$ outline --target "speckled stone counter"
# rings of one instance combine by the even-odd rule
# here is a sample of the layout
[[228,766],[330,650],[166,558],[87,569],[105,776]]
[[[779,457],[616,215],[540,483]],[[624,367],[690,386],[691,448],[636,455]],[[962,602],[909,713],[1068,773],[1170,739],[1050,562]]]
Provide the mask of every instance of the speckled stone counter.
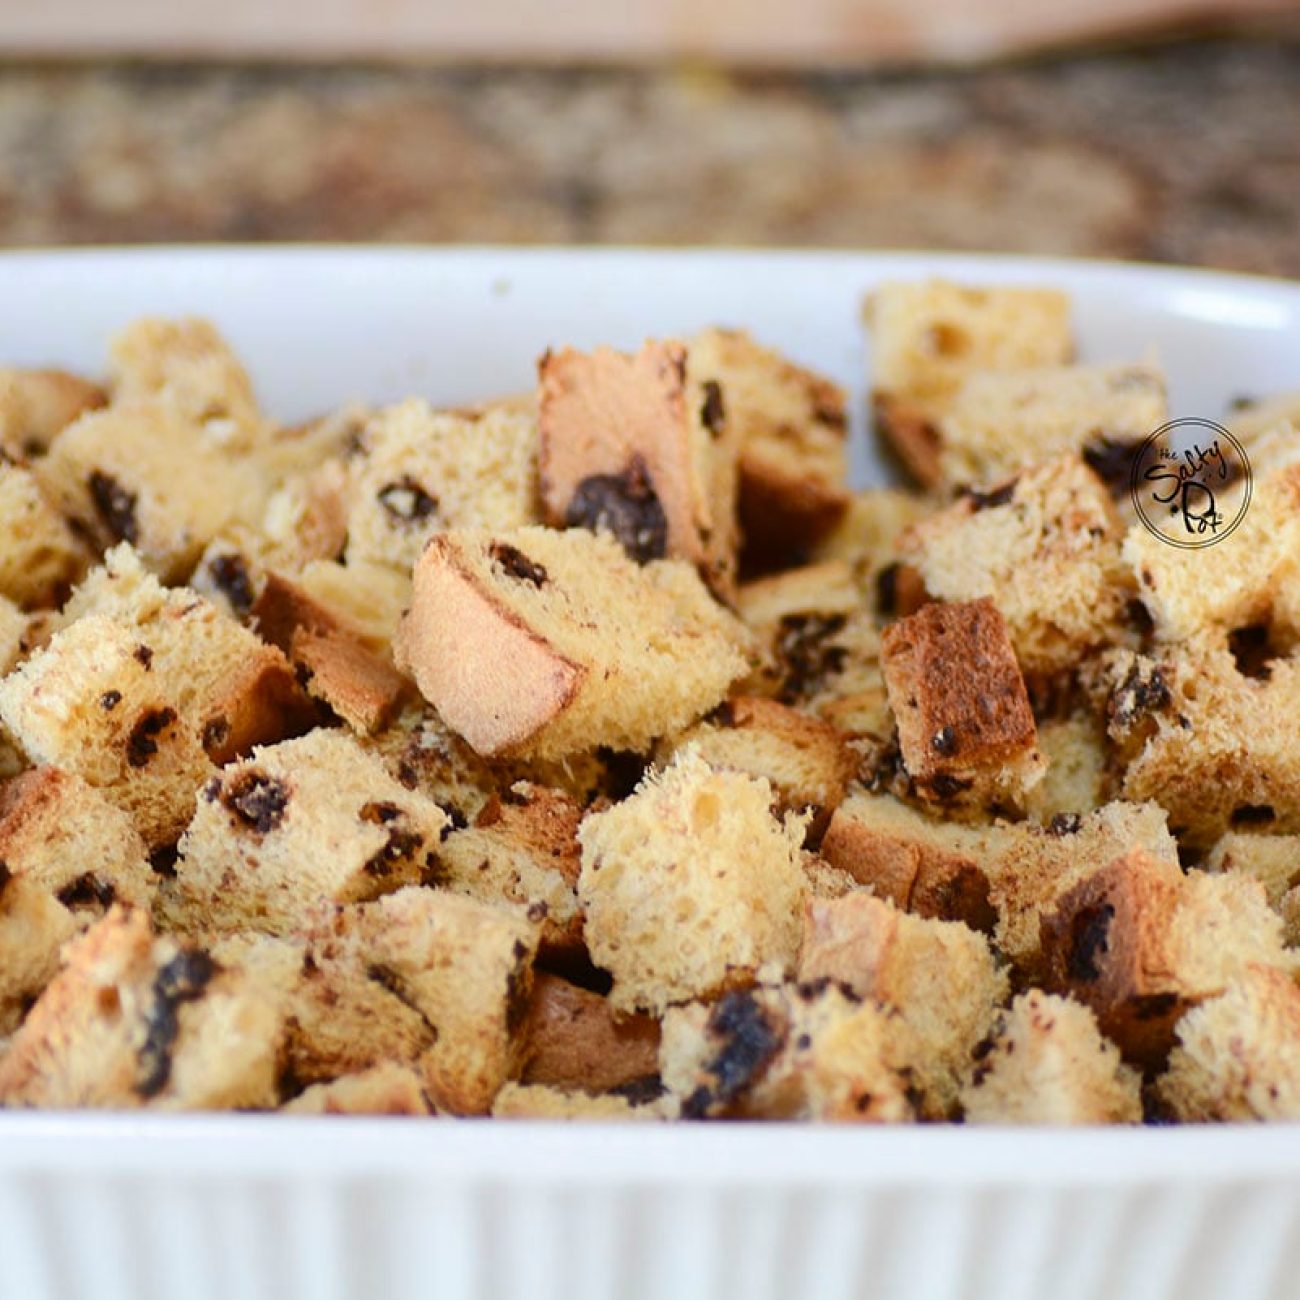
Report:
[[742,76],[707,70],[639,72],[180,66],[0,66],[0,242],[11,245],[192,240],[362,240],[776,244],[990,249],[1169,260],[1300,276],[1300,42],[1177,44],[1140,52],[1105,52],[967,72]]

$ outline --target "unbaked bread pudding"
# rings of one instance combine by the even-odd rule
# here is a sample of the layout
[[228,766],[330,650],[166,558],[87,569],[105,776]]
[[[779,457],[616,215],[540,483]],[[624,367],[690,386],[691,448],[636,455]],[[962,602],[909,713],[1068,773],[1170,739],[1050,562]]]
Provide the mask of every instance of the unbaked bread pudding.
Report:
[[1211,548],[1180,550],[1135,519],[1126,484],[1133,450],[1167,418],[1164,382],[1154,363],[1076,364],[1067,297],[1047,289],[963,287],[937,282],[884,285],[869,302],[875,422],[915,480],[914,490],[848,488],[844,393],[738,330],[615,350],[545,352],[534,393],[445,410],[418,399],[281,426],[261,411],[240,361],[207,322],[141,320],[115,339],[105,384],[50,370],[0,373],[0,1104],[7,1107],[203,1109],[500,1117],[1113,1123],[1300,1118],[1300,739],[1300,401],[1271,400],[1225,416],[1250,456],[1253,497],[1240,528]]

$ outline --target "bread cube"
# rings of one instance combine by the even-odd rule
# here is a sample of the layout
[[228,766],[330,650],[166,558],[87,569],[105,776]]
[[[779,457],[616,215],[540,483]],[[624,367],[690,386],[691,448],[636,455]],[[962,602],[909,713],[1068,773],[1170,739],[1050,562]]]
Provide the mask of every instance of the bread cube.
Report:
[[105,404],[106,394],[99,384],[62,370],[0,368],[0,452],[17,461],[43,455],[56,436],[80,416]]
[[65,596],[70,585],[82,575],[90,558],[88,548],[76,537],[66,521],[47,498],[33,473],[26,467],[6,460],[0,453],[0,518],[5,523],[0,543],[0,595],[27,610],[59,604]]
[[646,779],[633,796],[604,811],[588,814],[581,827],[582,867],[578,893],[586,914],[586,939],[593,961],[614,976],[610,1002],[615,1011],[647,1010],[659,1014],[672,1003],[708,996],[751,981],[762,967],[792,972],[799,944],[800,911],[806,887],[801,865],[802,819],[791,817],[779,822],[771,815],[772,789],[766,780],[710,768],[698,754],[687,748],[664,771]]
[[358,1115],[425,1116],[432,1112],[419,1075],[412,1067],[391,1062],[384,1062],[369,1069],[311,1086],[281,1108],[282,1113],[306,1115]]
[[736,619],[712,601],[692,569],[674,561],[638,567],[610,537],[576,529],[563,532],[531,527],[508,533],[451,532],[435,536],[417,564],[412,607],[398,634],[395,656],[442,718],[483,756],[511,753],[551,759],[604,746],[636,751],[712,709],[747,668],[747,639]]

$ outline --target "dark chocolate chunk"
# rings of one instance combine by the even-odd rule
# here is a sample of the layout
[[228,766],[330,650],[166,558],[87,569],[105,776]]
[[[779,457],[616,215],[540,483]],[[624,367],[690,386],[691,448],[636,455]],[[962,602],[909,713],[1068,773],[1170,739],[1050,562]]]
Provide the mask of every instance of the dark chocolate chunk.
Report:
[[651,484],[643,462],[637,457],[623,474],[590,476],[579,483],[565,513],[565,526],[610,532],[632,559],[641,564],[664,557],[667,552],[668,524],[662,505]]
[[847,659],[846,647],[828,643],[845,627],[846,619],[843,614],[824,616],[812,614],[786,615],[780,622],[775,651],[782,667],[783,687],[779,697],[783,703],[792,703],[816,690],[827,677],[842,670]]
[[1068,813],[1062,812],[1054,815],[1047,826],[1048,834],[1058,837],[1077,833],[1082,827],[1082,817],[1077,813]]
[[1100,435],[1083,448],[1082,455],[1085,462],[1097,475],[1114,495],[1127,488],[1130,480],[1134,455],[1140,445],[1138,441],[1127,439],[1117,439],[1104,435]]
[[157,752],[157,739],[164,730],[177,720],[176,710],[168,707],[147,712],[138,721],[127,739],[127,761],[132,768],[144,767]]
[[957,738],[954,730],[950,725],[946,725],[933,735],[931,743],[936,752],[944,756],[951,756],[957,751]]
[[438,508],[438,500],[413,478],[404,474],[400,479],[387,485],[378,492],[377,497],[385,512],[397,523],[404,525],[425,521],[434,516]]
[[1172,698],[1162,671],[1158,666],[1145,673],[1141,664],[1134,664],[1118,687],[1113,691],[1107,703],[1107,712],[1110,722],[1120,727],[1128,727],[1145,714],[1167,707]]
[[706,1030],[710,1037],[721,1040],[721,1047],[705,1068],[712,1081],[710,1085],[700,1087],[683,1103],[683,1118],[698,1119],[729,1106],[758,1076],[780,1049],[782,1036],[768,1019],[751,991],[738,991],[727,994],[715,1007],[708,1018]]
[[511,951],[514,964],[507,977],[507,1012],[506,1017],[507,1029],[512,1034],[518,1030],[526,1017],[531,990],[531,971],[527,961],[528,949],[521,941],[516,940]]
[[951,799],[971,788],[973,784],[973,780],[960,778],[944,773],[939,773],[928,779],[927,783],[930,790],[938,798],[942,800]]
[[289,797],[289,791],[286,785],[278,779],[255,769],[250,769],[235,774],[227,784],[221,796],[222,802],[237,818],[260,834],[265,834],[275,829],[283,819]]
[[971,502],[972,511],[976,512],[1005,505],[1012,501],[1019,478],[1013,478],[988,492],[982,491],[968,487],[961,489],[961,494]]
[[57,897],[59,902],[68,908],[95,905],[107,908],[114,902],[115,890],[111,883],[102,880],[92,873],[88,872],[78,877],[58,891]]
[[88,488],[97,513],[105,529],[116,542],[126,541],[134,545],[140,540],[136,515],[137,496],[128,490],[115,479],[99,470],[91,471],[88,481]]
[[543,566],[532,561],[518,549],[505,543],[495,542],[490,545],[490,556],[513,579],[528,583],[540,589],[548,581],[548,574]]
[[[177,846],[173,844],[161,846],[151,851],[149,855],[149,862],[151,870],[157,875],[164,878],[176,878],[176,864],[179,856]],[[213,781],[219,781],[218,777]]]
[[244,559],[235,554],[217,556],[208,566],[208,571],[214,584],[225,596],[234,611],[242,617],[251,610],[255,601],[252,579]]
[[201,742],[205,751],[210,752],[219,749],[227,743],[230,737],[231,729],[229,721],[223,716],[218,716],[209,720],[202,729]]
[[706,429],[715,437],[721,434],[725,426],[726,417],[721,387],[717,381],[709,380],[703,383],[704,400],[701,408],[700,417]]
[[149,646],[142,643],[136,646],[132,656],[148,671],[151,670],[154,654],[153,650]]
[[1067,961],[1067,973],[1071,979],[1090,983],[1100,979],[1101,973],[1096,961],[1108,952],[1108,931],[1115,914],[1115,906],[1108,904],[1083,908],[1072,918],[1070,946]]
[[106,711],[112,711],[122,701],[122,693],[117,690],[109,690],[101,695],[100,700],[100,706]]
[[649,1074],[626,1081],[611,1088],[610,1093],[625,1099],[634,1107],[651,1103],[661,1097],[666,1090],[659,1074]]
[[146,1038],[139,1054],[141,1070],[135,1086],[137,1093],[146,1098],[153,1097],[164,1089],[171,1075],[172,1052],[179,1030],[178,1012],[181,1005],[198,999],[220,969],[207,953],[199,949],[185,949],[159,970],[153,985],[153,1001],[146,1023]]

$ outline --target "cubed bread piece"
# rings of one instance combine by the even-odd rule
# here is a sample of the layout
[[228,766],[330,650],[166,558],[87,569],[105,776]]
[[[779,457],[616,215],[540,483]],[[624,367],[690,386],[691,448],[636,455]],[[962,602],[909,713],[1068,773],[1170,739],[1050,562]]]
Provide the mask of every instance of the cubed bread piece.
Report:
[[287,939],[247,931],[212,940],[211,953],[218,962],[243,968],[283,1014],[286,1025],[282,1082],[291,1091],[368,1071],[389,1062],[414,1067],[422,1053],[433,1043],[434,1032],[421,1013],[400,999],[385,971],[375,966],[361,937],[357,907],[322,908],[310,917],[301,936]]
[[711,709],[748,667],[743,626],[711,599],[693,569],[674,561],[638,566],[608,535],[530,528],[507,533],[453,532],[436,535],[417,564],[412,606],[395,643],[398,666],[411,672],[422,694],[480,754],[525,753],[543,759],[605,747],[638,751]]
[[1190,849],[1206,849],[1231,828],[1249,826],[1285,834],[1300,831],[1300,754],[1290,722],[1300,708],[1300,662],[1292,658],[1272,660],[1265,671],[1235,657],[1232,646],[1218,634],[1199,634],[1183,642],[1159,647],[1149,656],[1118,650],[1099,660],[1098,683],[1115,756],[1122,771],[1119,790],[1125,799],[1158,801],[1168,812],[1171,828]]
[[34,466],[38,479],[55,504],[102,548],[126,541],[134,545],[147,564],[167,582],[185,579],[210,541],[234,523],[253,524],[259,518],[267,483],[252,461],[237,459],[209,443],[199,427],[169,405],[153,403],[111,408],[84,416],[57,437],[47,457]]
[[801,984],[828,980],[896,1011],[910,1032],[911,1044],[907,1063],[927,1114],[942,1118],[954,1108],[974,1048],[988,1033],[997,1007],[1005,1000],[1009,984],[986,939],[963,924],[925,919],[900,911],[889,901],[858,891],[835,900],[812,899],[806,904],[799,974]]
[[0,519],[5,527],[0,542],[0,595],[27,609],[57,605],[65,597],[69,586],[82,575],[90,558],[88,549],[74,534],[69,525],[46,496],[33,473],[26,467],[9,461],[0,452]]
[[1030,819],[1045,827],[1056,817],[1088,814],[1103,806],[1112,796],[1113,775],[1109,770],[1105,729],[1102,721],[1089,712],[1075,712],[1059,718],[1038,721],[1038,745],[1048,763],[1045,776],[1025,797],[1025,811]]
[[536,927],[506,910],[440,890],[408,888],[361,908],[361,930],[370,960],[397,995],[420,1013],[433,1029],[435,1039],[418,1062],[428,1096],[437,1109],[463,1115],[488,1113],[496,1095],[514,1071],[518,1047],[516,1035],[527,1012],[537,940]]
[[1229,832],[1217,841],[1206,856],[1204,866],[1206,870],[1245,875],[1259,881],[1264,886],[1269,903],[1283,918],[1287,946],[1296,946],[1300,941],[1300,835],[1279,835],[1243,830]]
[[188,588],[164,588],[127,543],[106,553],[102,566],[93,571],[74,593],[61,615],[67,624],[88,615],[107,616],[139,638],[149,651],[149,667],[164,692],[176,703],[182,723],[192,730],[213,762],[221,764],[250,751],[255,745],[271,743],[303,731],[315,720],[286,656]]
[[1226,991],[1188,1012],[1177,1025],[1178,1044],[1170,1055],[1168,1071],[1157,1081],[1157,1094],[1177,1119],[1184,1121],[1293,1121],[1300,1117],[1300,990],[1291,974],[1270,966],[1248,966],[1229,983]]
[[1042,777],[1046,764],[1036,745],[1036,728],[1024,681],[1010,641],[1006,621],[990,598],[954,604],[931,604],[886,628],[881,637],[882,668],[889,701],[897,722],[902,763],[918,795],[937,802],[1016,803]]
[[980,1045],[973,1078],[962,1091],[961,1102],[967,1123],[992,1124],[1073,1125],[1140,1122],[1143,1115],[1139,1074],[1122,1063],[1118,1048],[1102,1036],[1092,1011],[1077,1002],[1032,989],[1016,998],[1009,1010],[1000,1014],[991,1037]]
[[807,713],[762,697],[732,696],[703,720],[658,747],[657,760],[664,764],[683,747],[691,744],[713,768],[743,772],[768,779],[784,811],[814,811],[814,834],[842,800],[858,762],[834,727]]
[[531,398],[499,402],[470,410],[440,411],[414,398],[376,414],[365,428],[363,453],[352,461],[353,491],[348,523],[348,560],[387,565],[409,572],[433,533],[452,528],[512,529],[540,521],[537,488],[538,431],[535,405]]
[[631,797],[603,812],[589,814],[579,830],[583,861],[578,894],[586,914],[586,939],[593,961],[614,976],[611,1004],[616,1011],[645,1010],[660,1013],[674,1002],[704,997],[750,982],[768,963],[789,974],[797,957],[805,881],[800,861],[805,819],[790,815],[780,822],[772,814],[773,791],[765,779],[713,769],[693,750],[686,749],[663,772],[648,777]]
[[0,1103],[13,1107],[81,1108],[150,1106],[166,1110],[249,1109],[274,1106],[283,1024],[276,1007],[239,968],[221,966],[206,950],[154,935],[146,912],[118,907],[65,949],[63,966],[32,1009],[0,1062]]
[[28,1009],[59,971],[61,946],[77,932],[77,919],[39,880],[13,872],[0,859],[0,1034],[9,1034],[17,1029]]
[[669,1010],[664,1021],[660,1057],[662,1079],[683,1119],[701,1119],[715,1117],[867,1123],[898,1123],[913,1119],[906,1051],[908,1035],[895,1014],[827,982],[817,984],[732,991],[714,1005],[695,1002]]
[[194,730],[184,722],[169,682],[153,669],[153,649],[142,634],[105,615],[87,615],[68,626],[0,683],[0,719],[31,760],[58,766],[81,777],[127,813],[150,849],[173,843],[193,814],[196,794],[213,770]]
[[702,414],[723,420],[739,448],[739,515],[745,550],[750,560],[769,565],[789,564],[796,555],[821,541],[838,522],[847,507],[847,421],[844,392],[831,381],[760,345],[745,331],[714,328],[695,336],[689,344],[689,373],[701,386],[707,405]]
[[[1130,566],[1141,600],[1152,618],[1157,641],[1180,641],[1211,627],[1229,632],[1281,623],[1280,631],[1293,640],[1300,632],[1300,625],[1293,621],[1294,597],[1287,591],[1300,581],[1300,464],[1291,464],[1269,473],[1260,473],[1250,489],[1249,504],[1237,527],[1210,545],[1190,549],[1172,545],[1141,523],[1132,525],[1123,543],[1123,559]],[[1220,490],[1213,478],[1218,512],[1229,522],[1235,519],[1245,485],[1239,481]]]
[[1175,1023],[1190,1006],[1220,992],[1251,963],[1289,966],[1283,947],[1281,921],[1268,907],[1262,885],[1242,878],[1197,872],[1187,876],[1136,848],[1060,895],[1054,909],[1042,918],[1042,939],[1050,990],[1071,994],[1094,1009],[1104,1033],[1117,1041],[1128,1058],[1148,1066],[1158,1065],[1171,1047]]
[[1100,475],[1118,498],[1128,492],[1131,458],[1143,441],[1168,420],[1164,376],[1154,364],[1128,365],[1057,366],[1010,370],[975,370],[964,377],[934,420],[939,446],[940,477],[945,484],[989,484],[1037,463],[1071,453],[1080,457]]
[[267,436],[266,423],[258,410],[249,376],[227,343],[209,321],[195,318],[181,319],[140,318],[115,336],[110,349],[112,398],[115,405],[126,406],[155,402],[172,408],[214,444],[242,451],[254,447]]
[[179,844],[176,888],[186,907],[214,930],[258,929],[273,934],[292,933],[314,906],[326,900],[342,903],[366,900],[427,878],[434,868],[440,835],[449,822],[443,811],[427,797],[404,788],[342,731],[318,730],[298,739],[258,749],[247,760],[226,767],[202,788],[193,822]]
[[80,416],[105,404],[106,395],[101,385],[62,370],[0,368],[0,451],[15,459],[24,459],[42,455],[60,432]]
[[537,973],[527,1013],[519,1032],[521,1079],[524,1083],[595,1092],[654,1090],[658,1080],[658,1050],[661,1032],[657,1021],[646,1015],[618,1016],[604,997],[549,973]]
[[1164,811],[1153,803],[1137,804],[1113,802],[1088,815],[1062,814],[1043,827],[1026,822],[991,827],[979,832],[984,844],[983,866],[990,879],[990,899],[999,916],[994,939],[1003,955],[1023,972],[1041,979],[1042,920],[1065,892],[1131,850],[1140,852],[1171,878],[1178,873],[1178,845],[1168,830]]
[[372,651],[392,658],[394,638],[404,613],[410,606],[412,598],[412,580],[410,572],[399,572],[389,567],[359,562],[345,564],[313,560],[294,579],[310,597],[329,610],[334,617]]
[[683,344],[651,341],[632,356],[601,347],[587,354],[570,349],[545,354],[539,364],[539,481],[546,522],[609,532],[638,564],[670,556],[693,564],[712,591],[727,597],[734,588],[738,534],[736,514],[738,426],[728,420],[713,377],[696,374]]
[[420,1076],[412,1067],[392,1062],[384,1062],[369,1069],[309,1087],[280,1109],[285,1114],[316,1115],[424,1116],[432,1112],[424,1093]]
[[998,917],[990,901],[990,883],[984,866],[985,843],[980,831],[962,824],[936,821],[889,795],[854,792],[836,809],[819,849],[823,858],[881,897],[921,917],[964,922],[977,931],[992,933]]
[[658,1101],[641,1103],[617,1094],[594,1095],[580,1090],[567,1090],[536,1084],[507,1083],[498,1094],[493,1104],[492,1115],[495,1119],[580,1121],[590,1122],[642,1120],[659,1120],[666,1117]]
[[886,283],[874,291],[867,304],[866,316],[870,331],[873,398],[878,424],[915,477],[925,486],[935,487],[944,482],[940,439],[934,422],[968,374],[978,370],[1012,370],[1063,364],[1073,358],[1069,297],[1056,290],[1016,287],[967,287],[932,278],[928,281]]
[[576,894],[581,859],[577,834],[584,810],[578,802],[560,791],[522,781],[491,797],[479,812],[474,825],[450,832],[437,851],[436,878],[440,886],[492,903],[518,909],[541,928],[541,943],[548,955],[582,952],[582,919]]
[[147,848],[128,815],[98,791],[72,772],[47,766],[31,769],[0,787],[0,861],[14,874],[33,881],[73,911],[99,914],[115,901],[149,909],[157,881],[149,863]]
[[[812,563],[840,560],[851,565],[861,585],[868,589],[877,589],[893,580],[881,577],[897,560],[896,541],[904,529],[928,513],[934,503],[917,493],[897,488],[875,487],[853,492],[848,506],[838,523],[811,552]],[[893,608],[893,601],[881,601],[880,614],[891,617],[913,611]]]
[[308,693],[328,705],[344,722],[361,734],[371,734],[388,724],[398,712],[408,683],[384,655],[368,647],[352,628],[298,584],[276,573],[269,573],[251,612],[259,634],[287,656]]
[[1124,529],[1104,484],[1079,458],[1069,455],[1035,465],[986,492],[967,491],[953,505],[910,527],[899,541],[900,555],[918,571],[928,593],[948,602],[991,598],[1005,619],[1017,660],[1026,676],[1046,676],[1070,669],[1092,649],[1116,639],[1131,589],[1119,552]]

